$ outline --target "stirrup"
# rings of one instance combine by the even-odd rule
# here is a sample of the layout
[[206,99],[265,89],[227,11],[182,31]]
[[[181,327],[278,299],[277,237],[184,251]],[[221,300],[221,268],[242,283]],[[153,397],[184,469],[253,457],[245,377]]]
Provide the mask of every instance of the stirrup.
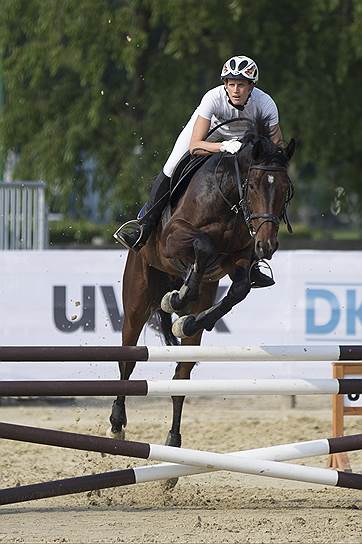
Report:
[[140,245],[142,238],[144,229],[142,224],[140,224],[138,220],[131,220],[121,225],[113,235],[113,237],[127,249],[134,250],[140,249],[141,245]]
[[[249,273],[249,280],[251,284],[251,288],[262,288],[271,286],[275,284],[273,272],[271,266],[263,259],[258,260],[254,262],[250,268]],[[260,284],[255,281],[251,281],[251,277],[254,270],[259,276]],[[265,268],[267,268],[271,276],[266,275],[259,269],[259,264],[263,264]]]

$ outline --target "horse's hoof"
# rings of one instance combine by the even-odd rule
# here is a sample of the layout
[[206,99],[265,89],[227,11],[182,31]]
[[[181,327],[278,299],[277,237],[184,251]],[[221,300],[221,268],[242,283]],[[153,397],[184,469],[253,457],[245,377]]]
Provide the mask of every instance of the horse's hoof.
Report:
[[188,335],[185,334],[183,329],[185,321],[187,320],[189,316],[185,316],[179,317],[179,318],[175,320],[172,326],[172,331],[174,335],[178,338],[184,338]]
[[120,431],[113,431],[111,426],[107,431],[106,434],[106,436],[113,439],[124,440],[125,440],[125,429],[122,428]]
[[178,478],[173,478],[161,482],[161,486],[163,490],[163,491],[168,492],[173,490],[173,489],[176,485],[178,481]]
[[192,336],[197,332],[197,328],[195,331],[194,323],[196,322],[194,315],[186,315],[179,318],[174,322],[172,327],[172,331],[175,336],[179,338],[184,338]]
[[180,433],[176,433],[169,431],[166,440],[165,445],[175,447],[181,447],[181,444],[182,438]]
[[174,294],[178,294],[178,290],[173,290],[173,291],[166,293],[163,297],[161,301],[161,309],[165,312],[171,314],[175,312],[175,310],[172,305],[172,298]]
[[[180,433],[172,432],[171,433],[171,429],[168,433],[166,440],[165,445],[175,447],[181,447],[182,438]],[[164,492],[172,491],[173,489],[176,485],[178,481],[178,478],[170,478],[170,479],[163,481],[162,480],[161,486]]]

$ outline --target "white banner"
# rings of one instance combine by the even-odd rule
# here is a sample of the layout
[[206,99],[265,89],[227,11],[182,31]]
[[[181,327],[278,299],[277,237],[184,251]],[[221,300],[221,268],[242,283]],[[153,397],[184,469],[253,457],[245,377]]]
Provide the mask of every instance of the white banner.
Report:
[[[0,287],[0,345],[119,345],[123,315],[121,300],[122,278],[127,252],[114,250],[70,251],[49,250],[45,251],[6,251],[0,255],[1,282]],[[219,321],[213,332],[203,334],[203,345],[317,344],[360,344],[362,333],[362,252],[302,251],[278,251],[271,262],[276,282],[274,287],[254,290],[223,319]],[[201,378],[226,377],[296,377],[310,378],[331,376],[330,364],[293,362],[289,364],[267,363],[230,363],[219,365],[200,363],[192,376]],[[12,377],[47,377],[60,378],[119,377],[115,364],[43,364],[33,365],[25,364],[7,365],[2,362],[0,379]],[[133,377],[172,377],[174,365],[138,364]],[[140,333],[139,345],[159,345],[161,341],[151,324]],[[223,297],[230,284],[229,279],[225,278],[220,283],[218,298]]]

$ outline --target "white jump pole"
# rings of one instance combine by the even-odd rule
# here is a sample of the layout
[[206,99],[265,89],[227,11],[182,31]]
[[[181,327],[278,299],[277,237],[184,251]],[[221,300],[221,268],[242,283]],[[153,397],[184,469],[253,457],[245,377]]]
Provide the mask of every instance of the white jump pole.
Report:
[[333,379],[256,379],[234,380],[108,380],[46,381],[0,381],[0,396],[112,396],[116,395],[161,397],[182,395],[193,396],[242,395],[285,395],[296,394],[303,395],[326,394],[334,395],[339,394],[362,394],[362,379]]
[[[341,393],[340,381],[337,379],[246,379],[242,380],[174,380],[170,381],[162,380],[147,380],[148,390],[147,396],[155,396],[159,397],[180,395],[195,396],[236,395],[304,395],[327,394],[335,395]],[[362,392],[362,379],[350,384],[356,389],[350,392],[357,393]]]
[[362,446],[362,434],[248,450],[231,454],[221,454],[156,445],[145,443],[109,439],[101,437],[15,425],[6,423],[0,423],[1,437],[7,439],[110,454],[144,459],[165,460],[182,463],[177,465],[167,463],[162,465],[138,467],[103,473],[22,486],[0,490],[0,505],[10,504],[43,498],[134,484],[189,475],[215,470],[227,470],[288,479],[354,489],[362,489],[362,474],[358,474],[280,463],[279,460],[290,460],[308,456],[359,450]]
[[[38,443],[74,449],[84,449],[88,451],[101,451],[128,457],[197,466],[205,469],[224,470],[291,480],[327,485],[362,489],[362,474],[351,474],[334,470],[302,466],[266,460],[251,458],[245,456],[227,455],[218,453],[146,443],[112,439],[53,430],[6,423],[0,423],[0,437],[7,439],[33,443]],[[355,449],[361,447],[361,435],[357,435],[357,438],[345,440],[345,445],[352,441]]]
[[225,347],[203,346],[164,346],[160,347],[148,346],[0,346],[0,362],[43,362],[104,361],[119,361],[130,362],[141,361],[164,362],[192,362],[196,361],[209,362],[275,361],[279,362],[286,361],[327,361],[362,361],[362,345],[263,345],[261,346],[231,346]]
[[[224,470],[249,474],[297,481],[332,486],[339,486],[339,475],[347,473],[341,473],[335,470],[297,465],[253,458],[245,456],[226,455],[222,454],[183,448],[181,449],[174,447],[150,444],[149,460],[163,461],[187,465],[194,465],[205,469]],[[362,489],[362,475],[357,474],[353,474],[353,478],[357,489]]]
[[331,345],[316,345],[312,346],[302,345],[267,345],[263,346],[225,346],[221,347],[209,346],[166,346],[158,347],[148,346],[148,361],[159,362],[167,362],[171,361],[188,362],[196,361],[203,362],[220,362],[265,361],[323,361],[356,360],[362,358],[362,347]]
[[[224,454],[228,456],[246,457],[255,459],[274,461],[289,461],[301,459],[314,456],[327,455],[343,450],[342,443],[347,437],[341,437],[337,438],[313,440],[253,449],[240,451]],[[184,465],[172,463],[163,463],[157,465],[134,467],[135,483],[141,483],[159,480],[165,480],[215,471],[220,469],[211,468],[197,467],[190,465]],[[362,440],[362,435],[359,435],[360,443]],[[349,450],[347,444],[345,451]]]

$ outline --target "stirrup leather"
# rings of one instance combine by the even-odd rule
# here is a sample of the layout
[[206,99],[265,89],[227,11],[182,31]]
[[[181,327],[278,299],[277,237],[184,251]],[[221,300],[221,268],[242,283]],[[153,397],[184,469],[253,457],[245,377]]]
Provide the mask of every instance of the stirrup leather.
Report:
[[[143,235],[144,227],[138,220],[130,220],[122,225],[113,235],[114,238],[126,248],[131,250],[137,247],[140,243]],[[128,236],[135,238],[135,241],[131,244],[127,239]]]

